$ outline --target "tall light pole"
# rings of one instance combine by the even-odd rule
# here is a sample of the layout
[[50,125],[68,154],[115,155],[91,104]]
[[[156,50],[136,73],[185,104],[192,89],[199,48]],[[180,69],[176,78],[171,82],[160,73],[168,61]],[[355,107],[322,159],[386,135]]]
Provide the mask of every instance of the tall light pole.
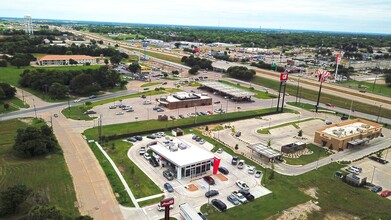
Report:
[[381,115],[382,105],[381,106],[380,104],[379,109],[378,115],[376,121],[378,124],[379,120],[379,119]]
[[373,172],[371,180],[371,185],[372,183],[374,178],[375,172],[376,167],[374,166]]
[[32,98],[33,102],[33,105],[35,114],[35,118],[37,118],[37,113],[36,109],[35,102],[34,98]]
[[298,75],[298,81],[296,95],[296,99],[295,102],[297,106],[297,104],[299,92],[300,81],[300,77]]

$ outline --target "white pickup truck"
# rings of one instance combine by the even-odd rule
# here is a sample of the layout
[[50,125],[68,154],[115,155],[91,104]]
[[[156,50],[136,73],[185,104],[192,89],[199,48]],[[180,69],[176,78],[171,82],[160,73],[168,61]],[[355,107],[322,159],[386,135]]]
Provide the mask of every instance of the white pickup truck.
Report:
[[239,202],[243,203],[247,203],[248,201],[242,194],[236,191],[234,191],[233,193],[232,191],[232,194]]

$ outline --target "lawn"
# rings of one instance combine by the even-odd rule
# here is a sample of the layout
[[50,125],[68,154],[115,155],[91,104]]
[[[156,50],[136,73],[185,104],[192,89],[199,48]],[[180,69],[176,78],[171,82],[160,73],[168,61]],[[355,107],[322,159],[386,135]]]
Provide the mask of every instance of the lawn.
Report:
[[98,117],[91,117],[87,114],[83,114],[88,110],[92,108],[91,107],[84,104],[81,105],[73,106],[72,107],[63,109],[61,112],[66,118],[68,118],[76,120],[93,120]]
[[[306,103],[302,103],[298,102],[299,103],[293,102],[287,102],[286,104],[297,107],[310,111],[315,111],[315,106],[311,104]],[[322,107],[319,107],[318,110],[331,111],[331,109],[327,109]]]
[[[320,103],[330,103],[333,105],[347,109],[350,109],[352,100],[323,93],[321,94]],[[375,106],[364,103],[354,101],[352,108],[357,111],[369,114],[376,116],[378,113],[378,106]],[[277,91],[278,91],[279,87],[279,83],[280,82],[259,76],[255,76],[251,82]],[[317,99],[318,92],[303,88],[301,88],[300,95],[298,95],[302,98],[313,101],[316,101]],[[288,83],[286,88],[286,92],[292,95],[297,93],[297,86],[292,84]],[[382,109],[382,117],[391,118],[391,110],[387,109]]]
[[314,118],[310,118],[308,119],[300,120],[300,121],[296,121],[288,123],[282,124],[268,128],[261,129],[257,130],[257,133],[262,134],[269,134],[270,130],[273,129],[287,126],[292,125],[296,128],[299,129],[299,125],[298,124],[297,126],[298,122],[301,122],[300,123],[312,120],[316,120]]
[[[62,153],[51,154],[45,157],[39,157],[32,159],[19,159],[12,154],[12,148],[17,129],[27,127],[27,122],[31,123],[32,119],[25,119],[21,120],[17,119],[5,121],[0,121],[0,162],[0,191],[4,190],[8,187],[17,184],[24,184],[33,189],[33,191],[47,198],[51,204],[56,206],[60,209],[67,215],[73,218],[79,215],[78,209],[75,207],[76,197],[72,180]],[[33,124],[37,126],[42,125],[42,122],[33,121]]]
[[[181,61],[181,59],[177,57],[169,55],[158,53],[147,51],[146,50],[146,55],[151,56],[156,58],[165,60],[180,64],[182,64]],[[135,50],[140,52],[143,53],[144,53],[144,50],[138,49],[129,48],[132,50]]]
[[159,203],[160,201],[164,199],[164,196],[160,196],[160,197],[152,199],[139,202],[139,206],[142,207],[150,205]]
[[260,91],[248,88],[244,86],[226,81],[218,81],[224,84],[228,85],[245,90],[251,92],[255,93],[257,95],[254,97],[261,99],[265,99],[278,98],[275,95]]
[[331,154],[329,152],[327,149],[323,148],[320,147],[310,143],[306,147],[313,152],[312,154],[308,155],[303,155],[298,158],[290,158],[284,157],[285,160],[287,164],[294,165],[302,165],[310,163],[327,156]]
[[161,82],[149,82],[151,83],[146,83],[141,85],[141,87],[149,87],[155,85],[161,84]]
[[389,219],[389,211],[391,207],[391,201],[382,197],[363,188],[355,188],[344,183],[334,176],[335,171],[339,170],[343,166],[336,163],[333,163],[299,176],[294,177],[284,176],[276,174],[274,179],[266,181],[263,178],[263,183],[267,182],[266,187],[272,191],[272,194],[259,198],[254,201],[244,205],[237,206],[223,213],[215,211],[213,207],[208,208],[206,204],[200,208],[202,212],[208,212],[208,219],[265,219],[272,216],[272,219],[276,219],[283,210],[308,201],[312,198],[303,193],[302,190],[316,187],[319,204],[321,211],[310,214],[309,219],[326,219],[326,216],[332,214],[348,214],[360,217],[362,219]]
[[[350,81],[342,81],[344,82],[339,82],[340,85],[354,89],[359,90],[363,90],[368,92],[385,96],[391,97],[391,87],[386,84],[381,84],[377,83],[374,87],[374,83],[370,82]],[[378,81],[376,82],[379,82],[379,78]]]
[[[26,102],[26,106],[23,102],[23,101],[15,97],[14,98],[6,100],[0,101],[0,114],[4,113],[8,113],[14,111],[16,111],[22,108],[28,108],[29,106]],[[7,110],[4,108],[4,104],[7,103],[10,105],[8,109]]]

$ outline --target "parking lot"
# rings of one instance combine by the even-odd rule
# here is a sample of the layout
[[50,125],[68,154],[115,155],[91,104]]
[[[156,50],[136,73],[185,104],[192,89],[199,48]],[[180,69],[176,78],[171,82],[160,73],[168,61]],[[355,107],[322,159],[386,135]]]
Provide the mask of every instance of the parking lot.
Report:
[[[128,153],[128,157],[153,181],[163,190],[166,197],[175,197],[175,204],[174,208],[171,212],[171,216],[179,217],[179,209],[178,205],[184,203],[189,203],[190,205],[198,210],[204,204],[208,202],[208,198],[204,195],[209,189],[209,185],[200,177],[191,179],[189,178],[184,178],[180,180],[175,180],[169,181],[163,177],[162,172],[166,169],[162,167],[153,167],[144,157],[139,154],[140,147],[144,146],[153,140],[145,138],[140,142],[136,142],[133,147],[131,147]],[[272,192],[260,185],[262,177],[256,179],[254,175],[248,174],[248,168],[246,165],[244,169],[239,169],[235,166],[231,165],[232,156],[225,152],[214,154],[221,159],[220,166],[226,167],[229,171],[228,175],[219,174],[220,178],[216,175],[212,175],[216,184],[210,187],[211,190],[219,190],[219,195],[210,198],[210,200],[217,198],[221,200],[230,208],[234,206],[231,202],[227,201],[227,196],[240,189],[236,184],[236,180],[242,180],[249,186],[251,194],[253,194],[255,198],[271,193]],[[202,145],[192,139],[192,135],[190,134],[177,138],[183,141],[205,149],[209,151],[214,147],[208,142]],[[157,211],[157,204],[144,207],[149,219],[158,219],[163,217],[163,212]],[[169,193],[163,189],[163,184],[166,182],[170,182],[174,189],[174,193]],[[198,190],[192,191],[184,188],[190,185],[191,183],[198,188]],[[164,138],[158,138],[159,141],[163,141]]]

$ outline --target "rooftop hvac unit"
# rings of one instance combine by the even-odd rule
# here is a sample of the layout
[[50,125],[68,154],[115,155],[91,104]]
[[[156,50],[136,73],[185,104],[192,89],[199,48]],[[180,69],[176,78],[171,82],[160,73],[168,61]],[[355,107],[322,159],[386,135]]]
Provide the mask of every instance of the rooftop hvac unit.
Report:
[[366,124],[362,124],[361,126],[362,128],[366,128],[366,129],[370,128],[370,125]]
[[184,143],[179,143],[178,145],[179,149],[183,150],[187,148],[187,145],[183,144]]
[[170,151],[178,151],[178,146],[174,145],[170,145],[169,147]]

